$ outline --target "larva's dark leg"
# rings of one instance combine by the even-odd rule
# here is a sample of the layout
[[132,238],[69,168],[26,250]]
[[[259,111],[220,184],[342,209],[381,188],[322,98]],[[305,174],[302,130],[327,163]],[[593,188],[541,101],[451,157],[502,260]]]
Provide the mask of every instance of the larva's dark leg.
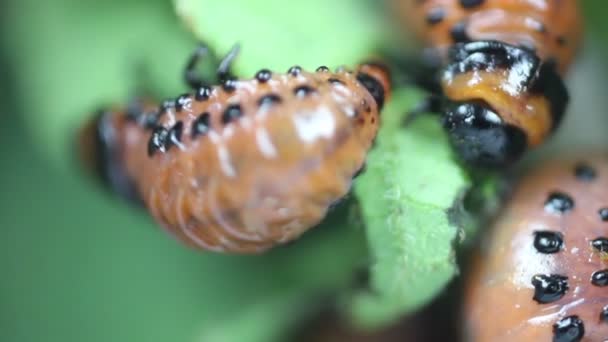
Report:
[[192,54],[189,59],[184,70],[184,78],[187,85],[193,89],[197,89],[203,86],[208,84],[203,78],[197,71],[196,69],[202,59],[210,54],[209,49],[205,44],[201,43],[199,45]]
[[222,59],[219,64],[217,71],[217,76],[219,81],[222,82],[229,79],[234,78],[230,70],[235,58],[237,57],[240,51],[240,46],[237,42],[231,49]]
[[428,96],[407,113],[403,122],[403,126],[407,126],[411,124],[414,120],[422,115],[426,114],[430,114],[441,115],[443,112],[443,102],[441,96],[433,94]]

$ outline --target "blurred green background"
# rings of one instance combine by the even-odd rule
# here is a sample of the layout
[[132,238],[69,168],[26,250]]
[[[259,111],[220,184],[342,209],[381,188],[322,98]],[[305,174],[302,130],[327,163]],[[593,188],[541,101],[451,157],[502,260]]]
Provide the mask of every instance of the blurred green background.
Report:
[[[154,91],[169,93],[181,87],[179,73],[183,60],[183,51],[188,51],[195,40],[178,21],[170,1],[157,0],[139,1],[14,0],[0,4],[0,75],[1,79],[0,176],[0,341],[270,341],[284,338],[282,327],[295,327],[300,319],[312,312],[311,298],[322,300],[336,289],[347,288],[353,273],[366,263],[367,253],[356,219],[346,228],[339,216],[357,216],[347,208],[337,213],[334,220],[296,244],[259,257],[220,256],[201,253],[184,248],[151,223],[144,213],[126,207],[80,174],[75,161],[59,158],[70,147],[63,144],[74,132],[66,128],[66,121],[49,120],[47,116],[58,114],[46,108],[59,109],[78,119],[68,123],[75,129],[88,116],[78,113],[96,103],[127,98],[134,86],[130,72],[140,56],[155,56],[148,59]],[[608,23],[604,18],[608,3],[597,0],[583,0],[589,34],[581,57],[569,78],[573,101],[569,115],[558,135],[549,145],[534,153],[530,159],[552,155],[565,148],[593,145],[608,146],[607,99],[605,95],[608,73]],[[63,135],[65,139],[42,139],[37,136],[44,130],[53,136]],[[119,66],[105,70],[99,61]],[[117,54],[116,50],[134,52]]]

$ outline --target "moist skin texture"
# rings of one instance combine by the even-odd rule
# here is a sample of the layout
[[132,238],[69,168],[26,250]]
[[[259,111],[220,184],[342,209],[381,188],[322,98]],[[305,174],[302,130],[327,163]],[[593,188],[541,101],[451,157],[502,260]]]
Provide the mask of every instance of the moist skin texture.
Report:
[[[465,317],[469,340],[482,342],[519,341],[605,341],[608,337],[608,288],[607,273],[602,272],[608,268],[608,230],[608,153],[604,152],[546,163],[523,178],[515,190],[508,204],[489,232],[475,261],[467,281],[465,304]],[[563,328],[553,328],[557,324]]]
[[321,221],[331,205],[349,192],[353,176],[363,167],[367,152],[376,136],[380,118],[376,98],[388,96],[389,89],[370,89],[388,83],[387,79],[374,80],[363,76],[377,76],[383,72],[372,66],[364,65],[354,72],[342,70],[333,73],[322,67],[312,74],[293,67],[287,74],[275,74],[265,71],[252,80],[233,80],[228,84],[199,89],[193,94],[185,94],[159,111],[151,104],[144,104],[141,114],[133,116],[117,111],[105,118],[114,140],[106,140],[106,145],[114,146],[109,162],[119,165],[130,180],[134,189],[156,220],[175,236],[189,245],[208,250],[238,253],[255,253],[292,240]]

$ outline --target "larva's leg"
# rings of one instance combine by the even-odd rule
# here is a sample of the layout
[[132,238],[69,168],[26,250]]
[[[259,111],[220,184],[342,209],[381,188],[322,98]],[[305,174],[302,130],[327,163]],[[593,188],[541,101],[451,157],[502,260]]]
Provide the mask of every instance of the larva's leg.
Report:
[[238,55],[240,51],[240,46],[237,42],[231,49],[222,59],[219,64],[217,71],[217,76],[220,82],[224,82],[224,81],[229,79],[234,78],[230,70],[233,62]]
[[194,51],[190,57],[188,61],[184,70],[184,79],[187,85],[193,89],[197,89],[203,86],[209,84],[203,78],[197,71],[197,67],[203,58],[210,54],[209,48],[204,44],[200,43]]

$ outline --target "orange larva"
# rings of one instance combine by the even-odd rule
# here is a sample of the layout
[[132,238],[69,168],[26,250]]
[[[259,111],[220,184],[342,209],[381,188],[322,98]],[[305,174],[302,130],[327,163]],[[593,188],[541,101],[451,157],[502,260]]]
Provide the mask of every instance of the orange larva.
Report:
[[[545,0],[394,0],[408,31],[413,33],[424,46],[423,54],[432,72],[437,71],[437,81],[431,82],[432,92],[437,96],[423,109],[443,113],[443,122],[455,149],[466,162],[483,167],[505,167],[518,160],[526,150],[540,145],[558,128],[569,101],[568,93],[562,78],[572,63],[580,45],[582,32],[581,16],[577,0],[550,1]],[[433,76],[425,76],[426,81]]]
[[465,319],[470,341],[486,342],[516,341],[527,342],[546,341],[565,342],[588,341],[605,341],[608,337],[608,266],[607,254],[608,250],[608,157],[604,154],[585,154],[585,156],[549,162],[530,173],[517,186],[505,209],[497,219],[477,258],[467,282]]
[[234,51],[222,62],[219,71],[220,85],[206,85],[194,75],[193,69],[204,48],[193,56],[186,71],[186,80],[196,91],[157,106],[148,102],[125,109],[105,112],[96,122],[99,143],[96,149],[106,158],[101,164],[106,178],[116,190],[126,195],[133,194],[143,202],[155,219],[181,240],[190,245],[207,250],[237,253],[256,253],[295,239],[322,220],[330,206],[349,192],[352,179],[362,168],[379,126],[379,112],[390,91],[388,73],[377,63],[362,64],[354,72],[341,68],[334,73],[321,66],[314,74],[293,66],[287,73],[274,73],[265,69],[258,72],[253,79],[238,80],[227,72]]

